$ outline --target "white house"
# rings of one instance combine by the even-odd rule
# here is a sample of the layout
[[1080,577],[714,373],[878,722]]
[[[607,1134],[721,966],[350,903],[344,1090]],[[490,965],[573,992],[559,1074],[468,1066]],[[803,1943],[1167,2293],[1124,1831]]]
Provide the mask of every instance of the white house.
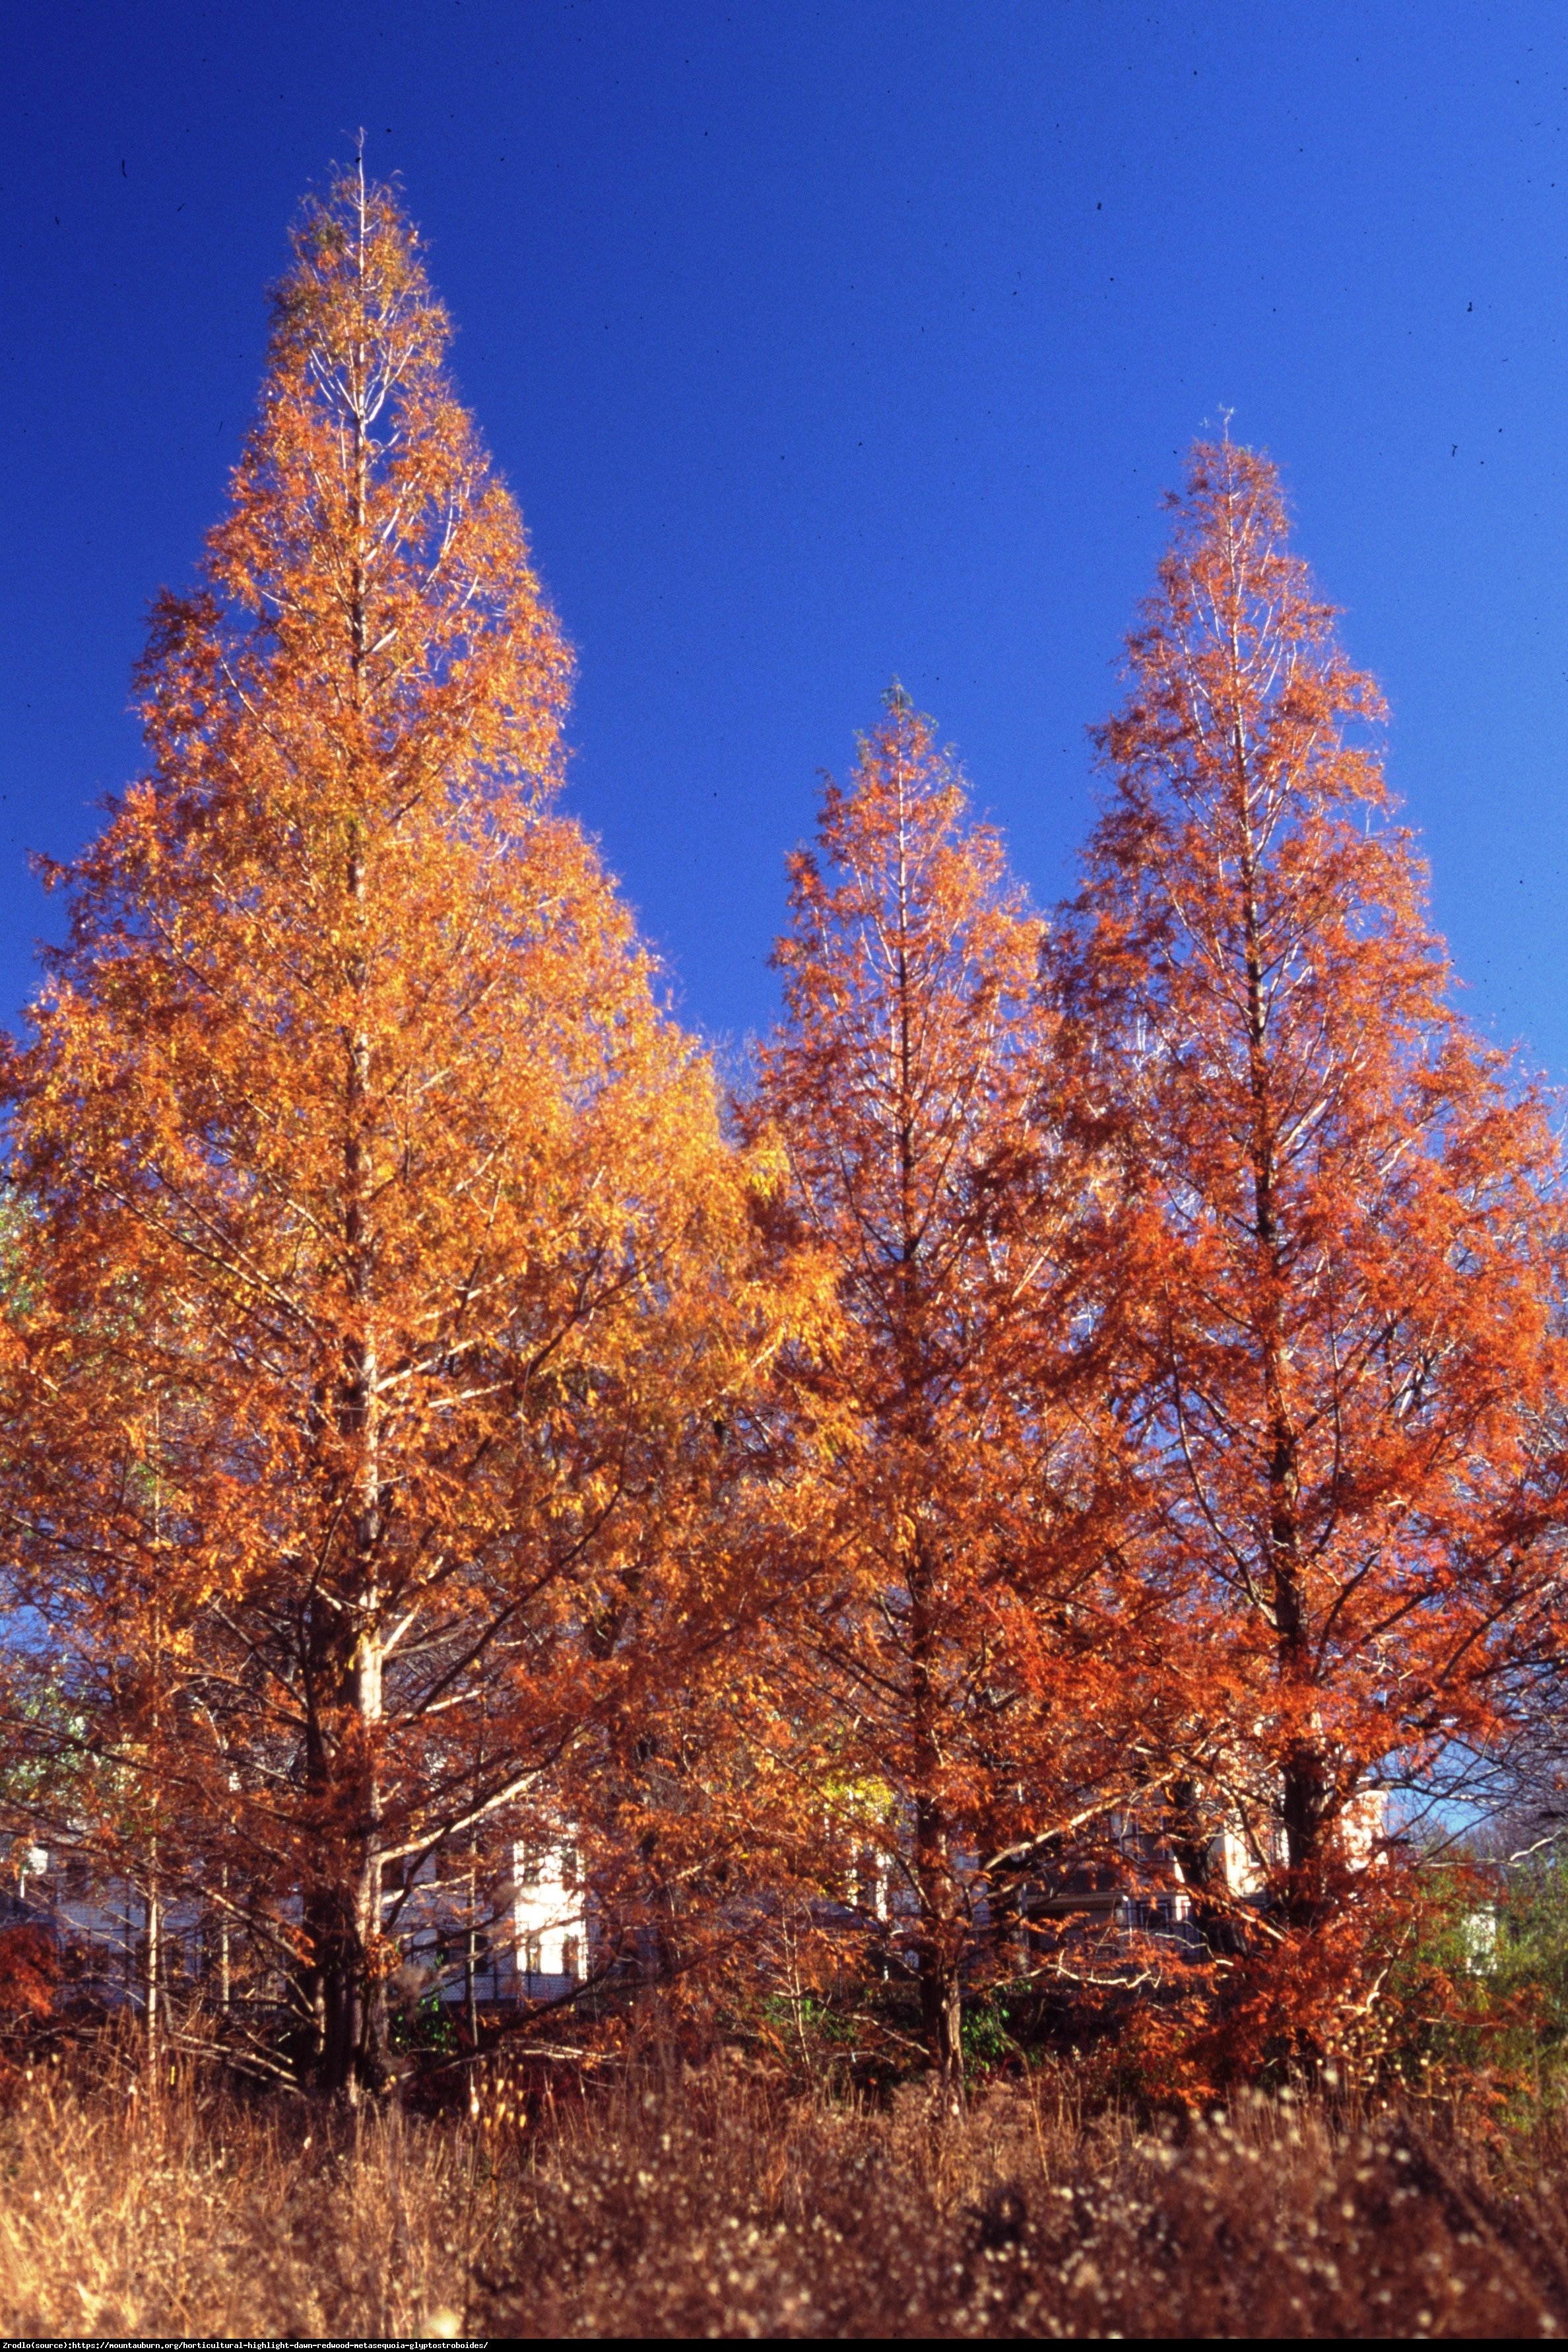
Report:
[[[486,2006],[561,2000],[583,1980],[590,1962],[589,1909],[574,1841],[515,1842],[500,1880],[483,1869],[465,1869],[448,1854],[426,1856],[406,1875],[391,1867],[382,1891],[385,1929],[404,1949],[412,1977],[454,2005],[472,1999]],[[87,1856],[26,1844],[13,1848],[17,1895],[7,1907],[14,1917],[44,1924],[79,1956],[83,1978],[107,2000],[137,2001],[143,1998],[148,1908],[144,1894],[129,1881],[96,1872]],[[216,1999],[227,2004],[231,1932],[237,1950],[239,1930],[228,1931],[221,1915],[204,1920],[199,1902],[186,1895],[165,1904],[160,1918],[163,1980],[175,1972],[193,1981],[206,1969]],[[301,1909],[297,1896],[283,1907],[296,1920]]]
[[403,1948],[409,1966],[446,2000],[491,2006],[565,1999],[588,1972],[591,1923],[575,1842],[564,1837],[555,1841],[514,1841],[507,1857],[508,1869],[498,1882],[476,1870],[455,1869],[452,1856],[426,1857],[402,1882],[382,1887],[386,1931]]

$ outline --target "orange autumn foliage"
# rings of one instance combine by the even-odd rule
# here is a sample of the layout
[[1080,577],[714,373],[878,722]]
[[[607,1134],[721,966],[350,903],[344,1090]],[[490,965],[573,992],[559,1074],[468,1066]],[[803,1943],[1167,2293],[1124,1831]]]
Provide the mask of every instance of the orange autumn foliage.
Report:
[[1085,1112],[1125,1175],[1115,1265],[1133,1304],[1122,1381],[1145,1486],[1140,1538],[1168,1561],[1188,1696],[1165,1728],[1195,1854],[1224,1822],[1246,1834],[1266,1872],[1286,1958],[1296,1950],[1323,2004],[1355,1989],[1325,1922],[1350,1915],[1398,1859],[1365,1812],[1367,1791],[1456,1790],[1517,1727],[1535,1673],[1561,1646],[1564,1360],[1557,1160],[1537,1101],[1455,1014],[1410,836],[1396,826],[1375,740],[1382,700],[1337,646],[1332,615],[1290,544],[1278,477],[1266,458],[1228,442],[1195,447],[1157,585],[1128,642],[1128,699],[1097,737],[1112,793],[1090,845],[1085,888],[1056,944],[1055,982]]
[[62,1973],[59,1957],[47,1933],[37,1926],[22,1925],[0,1929],[0,2033],[34,2025],[48,2018],[54,2011],[60,1986]]
[[[558,798],[572,662],[517,515],[444,371],[450,328],[395,200],[354,172],[305,210],[276,303],[260,409],[191,593],[159,597],[138,685],[148,765],[57,885],[70,928],[5,1069],[10,1184],[0,1225],[0,1577],[16,1631],[3,1659],[4,1820],[118,1889],[152,2055],[169,1906],[219,1927],[248,1938],[291,2021],[254,2061],[335,2091],[383,2084],[406,1881],[426,1861],[476,1890],[510,1839],[566,1840],[601,1978],[679,1982],[668,2017],[766,2017],[766,1988],[788,1980],[799,2042],[808,1975],[908,1987],[948,2091],[962,2079],[964,1999],[1023,1969],[1126,2018],[1121,2079],[1196,2099],[1239,2074],[1371,2049],[1388,1957],[1419,1909],[1400,1835],[1434,1801],[1484,1794],[1562,1656],[1568,1376],[1559,1160],[1538,1099],[1461,1021],[1377,754],[1382,706],[1293,551],[1273,467],[1228,441],[1195,448],[1156,587],[1130,641],[1126,702],[1095,737],[1110,788],[1079,898],[1053,928],[1032,911],[932,725],[897,688],[791,869],[781,1017],[728,1134],[709,1062],[671,1020],[625,905]],[[54,1947],[29,1927],[0,1954],[0,1997],[43,2014]],[[1127,1924],[1185,1883],[1201,1931],[1178,1958]],[[1082,1967],[1086,1893],[1126,1969]],[[1220,1833],[1256,1865],[1246,1890],[1214,1871]]]
[[960,2073],[959,2000],[990,1936],[996,1963],[1009,1965],[1009,1900],[1024,1867],[1068,1827],[1101,1817],[1128,1784],[1136,1650],[1106,1539],[1105,1436],[1092,1400],[1092,1360],[1071,1338],[1081,1269],[1082,1166],[1065,1147],[1042,1084],[1033,990],[1044,929],[1008,875],[998,835],[971,817],[960,773],[897,688],[846,787],[827,784],[816,851],[791,859],[792,929],[776,951],[785,987],[785,1023],[761,1054],[747,1124],[779,1139],[789,1170],[775,1230],[831,1276],[838,1315],[826,1338],[784,1360],[781,1409],[791,1435],[772,1496],[776,1547],[795,1564],[801,1593],[782,1669],[799,1722],[815,1730],[819,1759],[804,1783],[810,1829],[839,1864],[838,1892],[904,1922],[886,1938],[899,1960],[912,1957],[931,2058],[950,2080]]
[[751,1269],[750,1178],[721,1137],[709,1067],[664,1015],[629,917],[580,830],[552,808],[571,661],[530,562],[522,524],[443,370],[449,327],[393,199],[358,175],[307,208],[276,304],[263,401],[193,595],[160,597],[140,683],[150,767],[61,884],[71,925],[8,1073],[19,1227],[4,1495],[18,1598],[36,1612],[103,1770],[143,1828],[161,1811],[163,1858],[270,1937],[310,2027],[319,2080],[379,2079],[384,2033],[383,1868],[451,1845],[509,1804],[549,1801],[581,1746],[732,1633],[747,1565],[719,1540],[714,1420],[770,1346],[771,1290]]

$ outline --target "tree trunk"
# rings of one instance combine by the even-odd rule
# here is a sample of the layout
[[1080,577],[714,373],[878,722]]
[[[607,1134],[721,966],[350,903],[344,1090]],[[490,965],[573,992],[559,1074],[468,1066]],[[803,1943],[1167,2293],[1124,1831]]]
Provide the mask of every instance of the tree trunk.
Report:
[[318,2088],[333,2095],[350,2095],[355,2085],[355,2054],[360,2036],[358,1992],[361,1973],[354,1927],[354,1905],[350,1889],[329,1885],[315,1889],[308,1905],[306,1927],[311,1954],[310,1986],[316,2029],[315,2077]]
[[948,2105],[962,2105],[964,2096],[961,1983],[959,1970],[933,1939],[921,1953],[921,1993],[923,2033],[937,2074],[940,2091]]
[[1320,1907],[1312,1875],[1320,1854],[1325,1777],[1321,1756],[1299,1718],[1310,1713],[1313,1676],[1309,1605],[1302,1567],[1300,1517],[1301,1443],[1290,1391],[1290,1365],[1281,1306],[1289,1280],[1280,1222],[1277,1116],[1263,982],[1263,954],[1250,806],[1251,782],[1239,721],[1234,743],[1242,852],[1241,878],[1252,1132],[1250,1146],[1254,1221],[1260,1296],[1257,1328],[1269,1447],[1269,1573],[1280,1684],[1298,1724],[1281,1774],[1280,1808],[1286,1836],[1289,1873],[1284,1908],[1297,1924],[1310,1924]]
[[475,1836],[471,1832],[468,1879],[468,1918],[465,1937],[464,1992],[465,2011],[471,2045],[477,2051],[479,2041],[476,1992],[476,1972],[477,1864]]
[[1235,1956],[1243,1947],[1236,1918],[1222,1902],[1216,1902],[1212,1850],[1216,1833],[1211,1815],[1207,1814],[1202,1789],[1197,1781],[1186,1778],[1173,1782],[1170,1792],[1171,1819],[1170,1843],[1190,1901],[1194,1924],[1203,1948],[1215,1955]]
[[162,1913],[155,1855],[145,1886],[142,1982],[141,1988],[144,2013],[144,2054],[148,2075],[156,2082],[160,2053],[158,2006],[161,1969]]

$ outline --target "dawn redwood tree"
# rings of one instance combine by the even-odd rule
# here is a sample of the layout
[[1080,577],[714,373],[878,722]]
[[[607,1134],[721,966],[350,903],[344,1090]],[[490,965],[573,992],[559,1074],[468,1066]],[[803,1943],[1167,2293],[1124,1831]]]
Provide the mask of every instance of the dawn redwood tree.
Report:
[[71,927],[7,1070],[17,1222],[2,1485],[14,1598],[30,1606],[96,1745],[121,1775],[156,1753],[161,1801],[197,1827],[206,1897],[244,1901],[299,1978],[324,2085],[375,2082],[383,2070],[383,1869],[456,1847],[504,1807],[540,1801],[582,1748],[733,1629],[736,1567],[712,1538],[716,1417],[768,1341],[761,1289],[747,1283],[747,1182],[719,1133],[710,1070],[663,1013],[629,918],[579,829],[552,809],[571,662],[530,563],[522,523],[443,371],[449,328],[396,204],[358,172],[306,209],[276,304],[262,403],[193,594],[160,596],[140,682],[150,766],[61,882]]
[[1195,446],[1155,590],[1129,640],[1128,698],[1097,739],[1112,793],[1089,849],[1085,887],[1051,959],[1085,1108],[1119,1153],[1126,1185],[1117,1265],[1136,1302],[1130,1364],[1151,1539],[1168,1559],[1192,1703],[1171,1725],[1175,1790],[1250,1822],[1289,1922],[1307,1926],[1331,1914],[1358,1853],[1356,1800],[1376,1783],[1414,1785],[1508,1738],[1512,1713],[1562,1640],[1563,1355],[1558,1170],[1539,1105],[1452,1011],[1445,951],[1426,920],[1422,873],[1408,833],[1396,826],[1375,746],[1380,694],[1339,650],[1331,614],[1291,546],[1278,476],[1267,458],[1228,441]]
[[791,859],[792,929],[775,952],[786,995],[782,1028],[761,1052],[747,1123],[782,1146],[789,1178],[774,1213],[780,1247],[815,1256],[836,1297],[836,1323],[779,1361],[784,1424],[768,1541],[795,1565],[802,1601],[789,1622],[797,1722],[818,1738],[816,1769],[802,1772],[805,1842],[828,1838],[852,1889],[862,1853],[891,1874],[896,1916],[911,1924],[927,2047],[948,2084],[961,2082],[960,1992],[981,1906],[1000,1902],[1009,1869],[1127,1787],[1123,1704],[1134,1683],[1134,1640],[1113,1663],[1110,1552],[1096,1534],[1103,1471],[1072,1314],[1082,1250],[1083,1172],[1042,1110],[1035,982],[1044,928],[1009,877],[997,833],[970,818],[965,784],[925,719],[895,688],[847,786],[826,784],[817,847]]

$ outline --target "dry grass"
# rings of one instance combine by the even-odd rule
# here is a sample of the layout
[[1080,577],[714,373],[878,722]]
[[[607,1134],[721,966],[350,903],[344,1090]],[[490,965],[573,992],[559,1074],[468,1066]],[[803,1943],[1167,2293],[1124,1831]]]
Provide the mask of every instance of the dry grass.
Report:
[[717,2066],[655,2086],[630,2083],[584,2106],[562,2107],[502,2074],[488,2076],[476,2115],[459,2121],[335,2113],[279,2098],[247,2102],[186,2084],[152,2104],[123,2077],[83,2092],[41,2066],[0,2121],[0,2332],[26,2336],[310,2335],[1001,2336],[1542,2336],[1568,2330],[1568,2230],[1558,2190],[1563,2147],[1549,2135],[1499,2148],[1390,2113],[1338,2125],[1321,2112],[1258,2102],[1178,2135],[1105,2116],[1084,2125],[1052,2087],[995,2091],[961,2121],[944,2120],[913,2090],[879,2113],[795,2098]]

